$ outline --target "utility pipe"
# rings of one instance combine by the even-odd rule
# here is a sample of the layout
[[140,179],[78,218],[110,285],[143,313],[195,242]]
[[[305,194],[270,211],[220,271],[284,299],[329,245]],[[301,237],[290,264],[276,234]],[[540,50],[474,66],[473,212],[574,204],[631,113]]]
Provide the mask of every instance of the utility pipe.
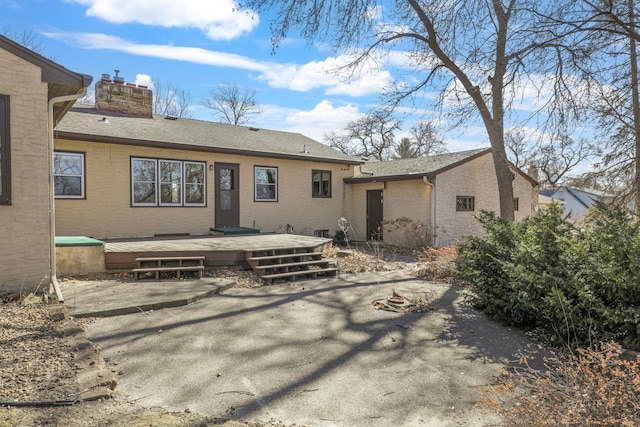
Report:
[[64,299],[57,279],[55,245],[55,196],[54,173],[54,134],[53,111],[54,104],[80,99],[86,95],[88,87],[84,86],[82,92],[77,94],[55,97],[49,100],[48,105],[48,146],[49,168],[49,223],[50,245],[50,283],[53,287],[59,302],[64,304]]
[[430,187],[430,212],[431,220],[430,218],[431,238],[431,246],[435,248],[436,224],[436,193],[434,184],[427,176],[423,176],[423,181],[426,185]]

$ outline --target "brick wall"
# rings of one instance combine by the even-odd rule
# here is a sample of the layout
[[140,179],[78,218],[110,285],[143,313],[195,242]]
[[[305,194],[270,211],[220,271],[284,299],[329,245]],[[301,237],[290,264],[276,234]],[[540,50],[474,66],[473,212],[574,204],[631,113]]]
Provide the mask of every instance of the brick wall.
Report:
[[153,117],[153,94],[150,89],[130,83],[122,84],[118,83],[106,82],[101,80],[96,83],[95,88],[96,108],[100,111],[136,117],[149,118]]
[[[150,236],[163,233],[175,233],[206,234],[215,224],[214,171],[209,169],[215,162],[239,164],[240,212],[240,225],[259,228],[263,232],[285,232],[288,224],[293,227],[295,233],[313,235],[315,230],[329,230],[331,234],[335,231],[342,212],[344,189],[343,178],[352,174],[353,167],[328,163],[322,163],[187,151],[63,140],[55,140],[56,150],[84,152],[86,165],[86,200],[56,199],[56,226],[58,235],[81,235],[102,238]],[[207,207],[131,207],[130,156],[178,160],[203,161],[207,163]],[[278,167],[278,202],[254,202],[254,165]],[[311,198],[311,169],[328,170],[332,171],[332,198]]]
[[47,84],[41,81],[41,69],[5,51],[0,48],[0,68],[2,75],[0,82],[0,94],[10,95],[11,169],[11,186],[12,204],[8,206],[0,205],[0,294],[22,290],[26,291],[34,290],[41,281],[48,286],[49,260],[48,187],[49,169],[47,149]]
[[[499,212],[499,202],[492,153],[487,154],[438,175],[435,179],[435,237],[434,244],[438,246],[453,245],[457,239],[467,235],[482,235],[483,229],[474,217],[480,210],[490,210]],[[348,184],[346,192],[346,215],[354,230],[354,235],[361,241],[366,237],[366,191],[372,189],[384,189],[383,213],[385,221],[405,217],[431,225],[431,188],[421,180],[415,180],[352,184]],[[519,197],[519,209],[516,213],[516,221],[532,214],[532,198],[537,195],[530,182],[518,173],[513,184],[515,197]],[[473,196],[475,200],[475,209],[471,212],[456,212],[456,196]],[[393,242],[395,236],[385,235],[385,240]]]
[[[481,210],[499,212],[499,200],[492,153],[489,153],[438,175],[435,180],[436,190],[436,245],[451,245],[457,239],[467,235],[483,235],[483,229],[474,217]],[[520,174],[516,174],[513,184],[514,194],[519,200],[519,209],[515,212],[516,220],[520,220],[532,214],[532,184]],[[456,196],[473,196],[475,200],[475,208],[473,212],[456,211]]]

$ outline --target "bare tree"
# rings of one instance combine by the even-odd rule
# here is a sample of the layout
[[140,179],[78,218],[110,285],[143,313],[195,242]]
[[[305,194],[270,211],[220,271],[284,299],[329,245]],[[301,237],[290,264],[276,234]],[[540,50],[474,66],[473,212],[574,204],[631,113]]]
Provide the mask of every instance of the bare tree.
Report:
[[153,80],[153,113],[160,115],[183,118],[188,118],[192,116],[189,110],[192,100],[192,96],[190,92],[184,89],[179,88],[175,83],[171,82],[161,83],[158,81]]
[[445,142],[438,134],[432,122],[423,120],[422,120],[415,123],[411,128],[410,132],[414,146],[414,153],[413,157],[426,156],[443,153],[447,151]]
[[[606,65],[597,70],[600,74],[600,102],[592,104],[600,119],[601,138],[606,141],[608,149],[597,166],[596,175],[600,176],[601,181],[624,182],[628,184],[618,186],[618,196],[624,201],[634,200],[637,213],[640,213],[640,75],[638,64],[637,44],[640,40],[640,30],[636,22],[639,11],[634,0],[596,1],[582,0],[582,14],[578,14],[573,22],[580,22],[583,31],[589,31],[593,51],[605,56],[600,62]],[[614,176],[614,180],[604,175]]]
[[[553,77],[538,82],[542,87],[548,81],[557,95],[547,98],[546,111],[564,124],[569,116],[564,101],[572,99],[571,86],[564,78],[567,67],[579,64],[586,55],[574,48],[580,43],[566,39],[575,29],[570,26],[563,26],[557,18],[562,12],[562,0],[543,2],[528,0],[434,0],[430,1],[408,0],[381,3],[376,0],[328,0],[320,2],[289,0],[247,0],[247,6],[258,11],[270,11],[273,43],[275,49],[295,26],[307,40],[319,39],[330,40],[336,50],[354,48],[360,51],[352,66],[367,64],[382,50],[397,47],[399,51],[407,52],[406,63],[412,66],[411,76],[396,85],[390,94],[396,104],[418,96],[425,87],[439,88],[439,104],[459,102],[458,117],[460,123],[478,115],[484,125],[492,148],[500,203],[500,217],[514,220],[513,181],[504,141],[505,119],[520,87],[541,75]],[[565,61],[565,55],[571,55],[571,61]]]
[[240,125],[248,123],[251,115],[260,113],[262,111],[255,98],[257,93],[254,89],[242,88],[235,84],[230,85],[222,85],[209,91],[206,96],[204,96],[200,104],[208,108],[223,122],[235,125]]
[[510,160],[517,168],[522,169],[529,165],[533,162],[533,155],[525,130],[521,128],[510,128],[505,133],[505,144],[507,151],[508,157]]
[[523,169],[530,165],[536,165],[543,176],[540,183],[543,187],[550,188],[556,187],[578,164],[600,154],[599,147],[592,141],[584,139],[575,140],[567,135],[557,136],[547,135],[534,139],[521,128],[511,128],[505,134],[505,143],[508,150],[510,160],[516,167]]
[[585,139],[574,140],[572,137],[565,136],[541,144],[533,154],[533,162],[538,166],[543,178],[541,184],[545,187],[556,187],[561,180],[570,173],[572,169],[598,152],[594,143]]
[[378,160],[388,160],[391,156],[392,150],[395,145],[395,134],[400,128],[401,122],[393,117],[391,111],[387,110],[375,110],[355,121],[349,122],[344,129],[344,133],[340,134],[333,132],[325,134],[325,140],[333,147],[347,154],[351,155],[377,159]]
[[2,29],[2,35],[31,50],[43,56],[44,47],[43,49],[43,39],[42,35],[32,30],[27,30],[25,29],[21,31],[14,30],[9,24],[5,24]]

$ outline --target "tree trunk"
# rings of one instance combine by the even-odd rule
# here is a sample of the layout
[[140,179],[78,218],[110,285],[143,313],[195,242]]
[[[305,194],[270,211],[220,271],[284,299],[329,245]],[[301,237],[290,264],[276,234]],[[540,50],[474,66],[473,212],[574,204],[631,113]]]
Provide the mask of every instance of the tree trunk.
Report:
[[489,138],[491,143],[493,155],[494,165],[497,180],[499,201],[500,205],[500,217],[510,221],[515,221],[513,186],[513,182],[514,176],[511,170],[504,145],[504,136],[503,129],[494,127],[489,133]]
[[[631,81],[632,105],[635,148],[635,175],[634,180],[635,202],[635,210],[636,214],[640,213],[640,97],[638,85],[638,67],[637,58],[636,41],[634,37],[630,37],[630,59]],[[630,27],[634,28],[635,23],[634,0],[628,0],[629,20]]]

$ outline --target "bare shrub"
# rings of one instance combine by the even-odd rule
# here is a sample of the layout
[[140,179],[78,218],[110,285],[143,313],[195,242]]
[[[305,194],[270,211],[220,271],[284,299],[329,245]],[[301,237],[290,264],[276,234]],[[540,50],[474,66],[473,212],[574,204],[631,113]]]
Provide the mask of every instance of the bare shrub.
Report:
[[640,426],[640,356],[633,360],[624,357],[621,346],[614,342],[608,342],[599,348],[579,349],[576,354],[564,360],[545,361],[546,370],[537,371],[525,364],[526,368],[520,371],[506,372],[499,377],[497,384],[481,388],[481,393],[486,398],[484,404],[505,418],[505,426]]
[[448,283],[452,283],[456,281],[456,265],[458,257],[457,251],[455,247],[449,247],[435,248],[427,247],[422,250],[419,257],[419,267],[414,274],[419,277],[430,280],[442,281]]

